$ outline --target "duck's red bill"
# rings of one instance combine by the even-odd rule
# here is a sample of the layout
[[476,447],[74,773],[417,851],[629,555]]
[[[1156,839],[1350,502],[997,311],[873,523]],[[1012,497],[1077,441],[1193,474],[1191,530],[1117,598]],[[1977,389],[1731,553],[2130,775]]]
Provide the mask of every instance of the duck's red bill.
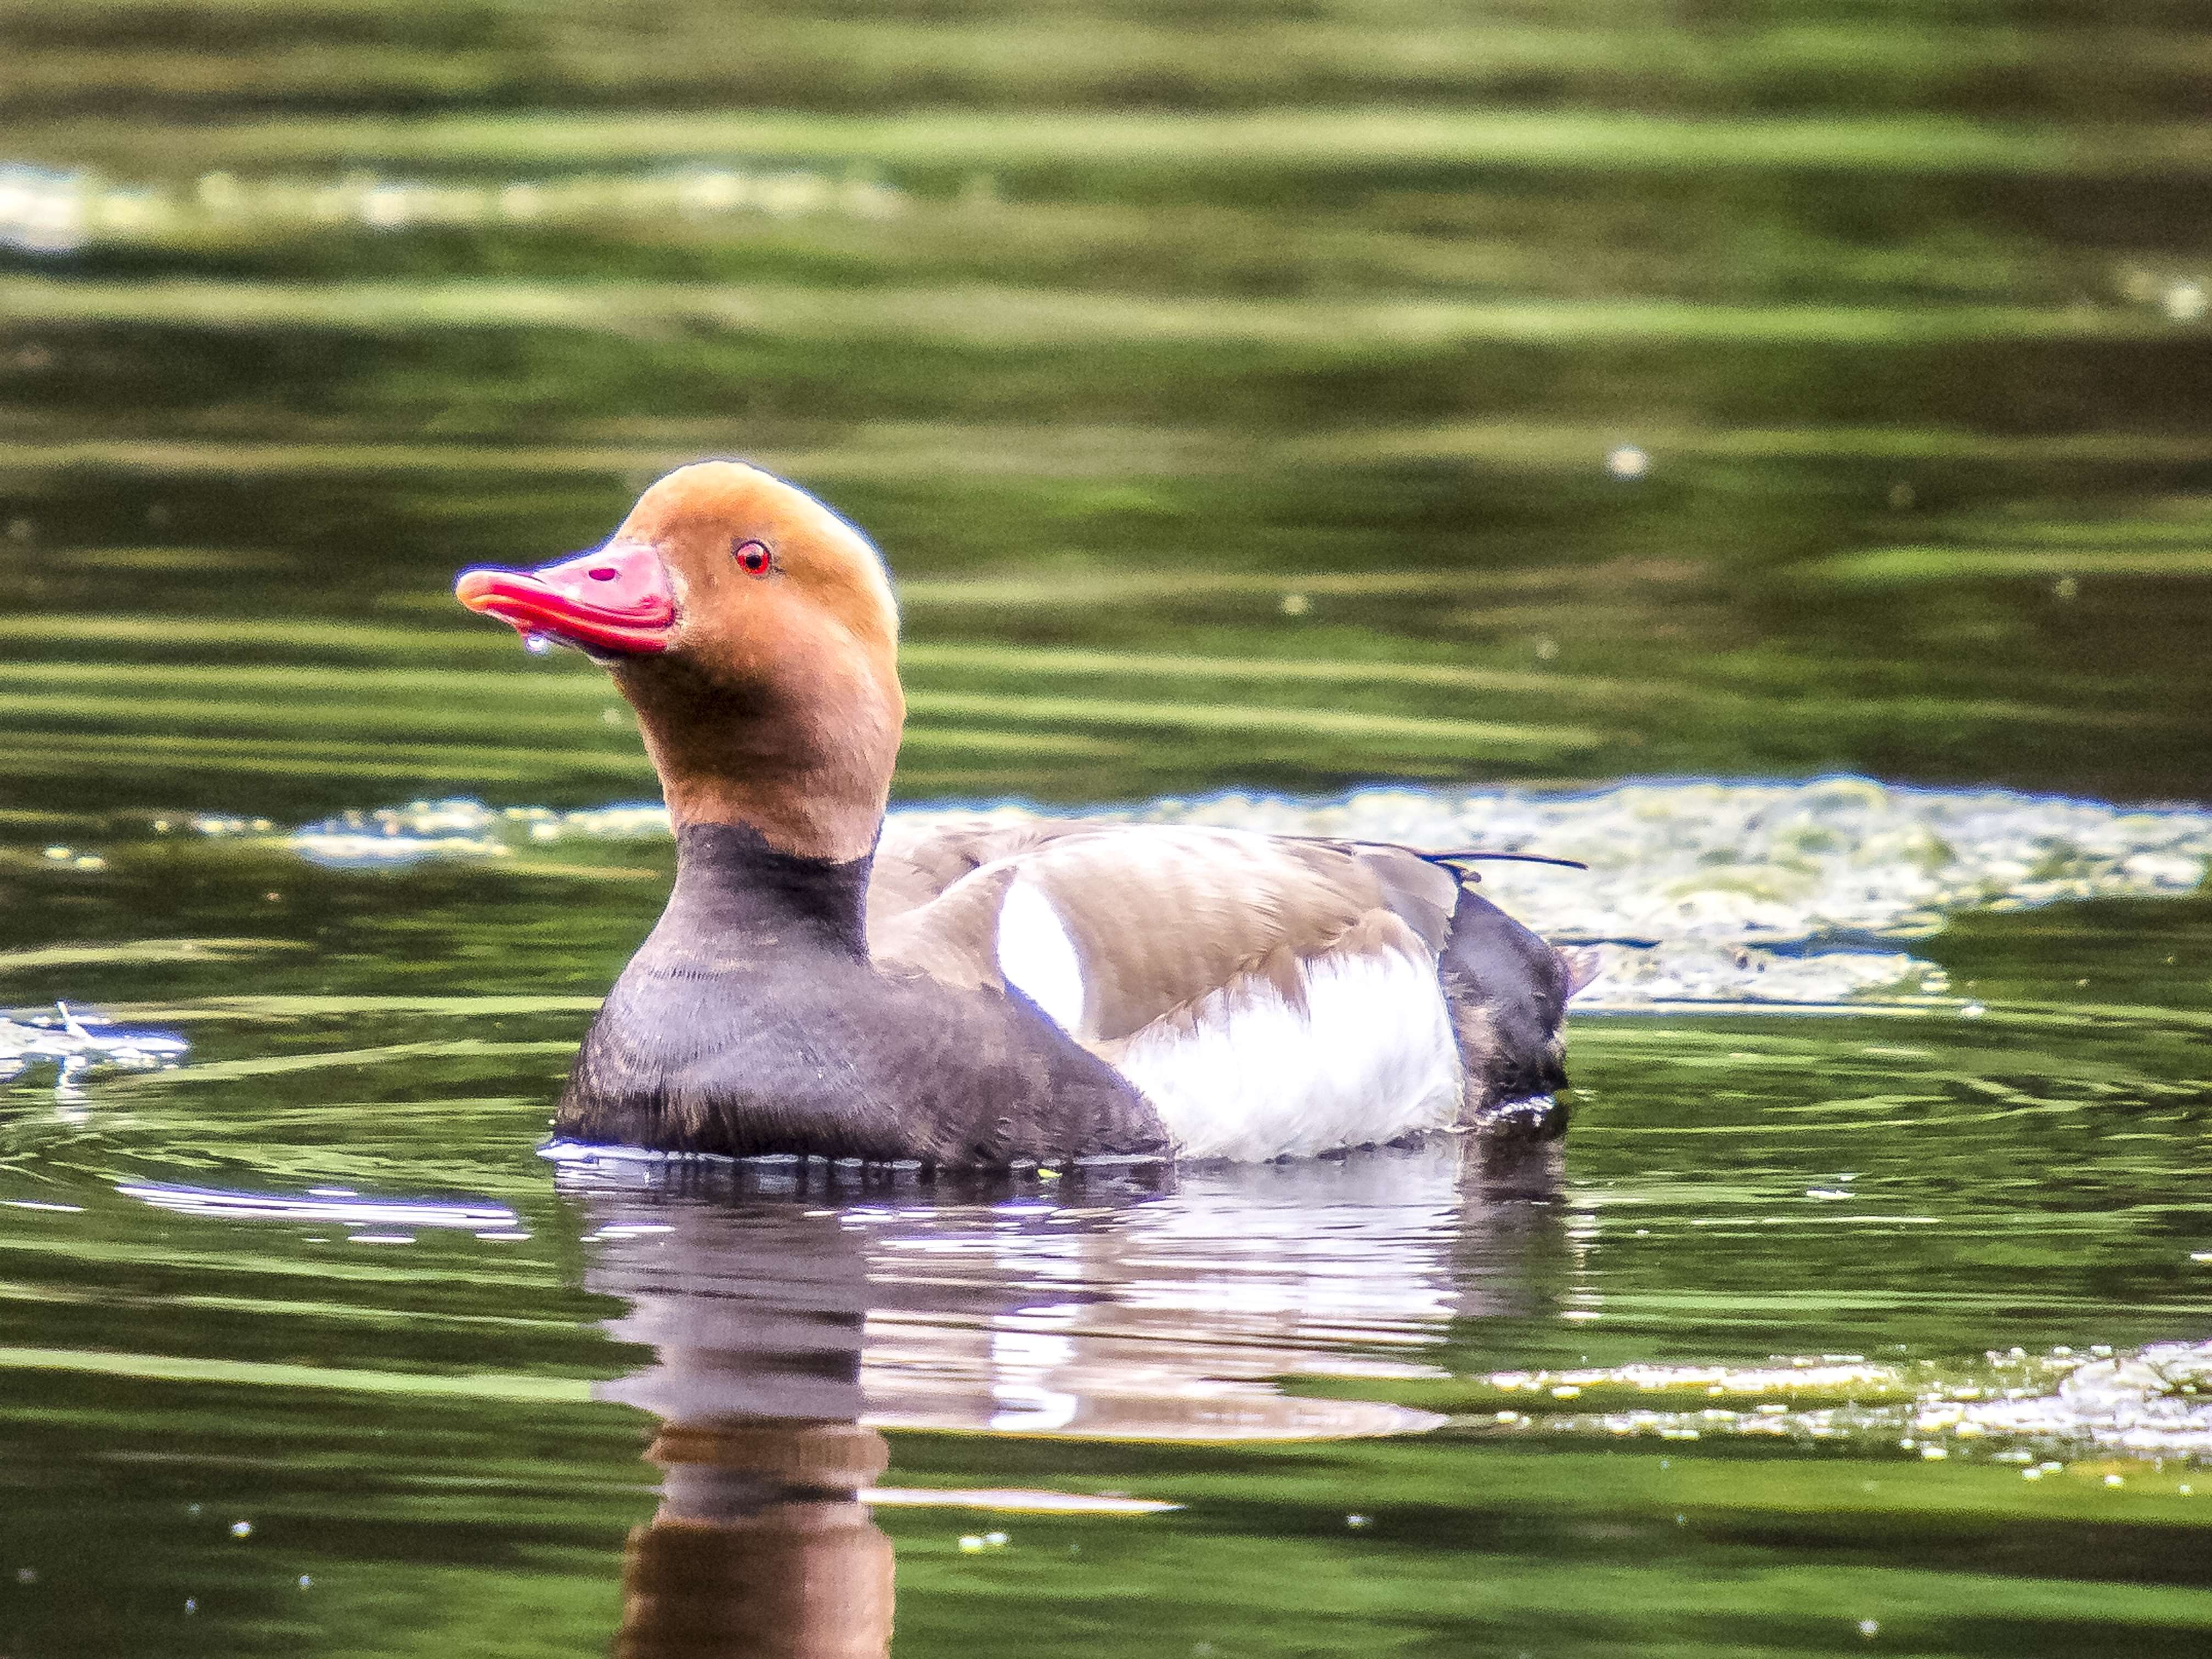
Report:
[[602,653],[649,655],[666,649],[676,617],[674,596],[660,559],[649,546],[612,546],[528,570],[478,567],[460,574],[454,595],[464,606],[507,623],[526,636],[542,635]]

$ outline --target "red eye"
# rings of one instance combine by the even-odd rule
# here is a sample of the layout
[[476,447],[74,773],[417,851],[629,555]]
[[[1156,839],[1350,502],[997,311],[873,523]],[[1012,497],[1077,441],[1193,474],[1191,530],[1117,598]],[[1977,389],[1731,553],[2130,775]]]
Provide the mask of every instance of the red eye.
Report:
[[748,540],[738,544],[732,550],[734,558],[744,570],[754,575],[763,575],[768,573],[772,564],[772,554],[768,546],[758,541]]

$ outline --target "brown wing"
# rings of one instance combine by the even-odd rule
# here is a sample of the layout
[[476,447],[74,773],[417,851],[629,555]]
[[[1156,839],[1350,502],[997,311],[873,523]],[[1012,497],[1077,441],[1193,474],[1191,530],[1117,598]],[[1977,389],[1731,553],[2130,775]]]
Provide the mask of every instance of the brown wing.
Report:
[[1080,967],[1082,1014],[1075,1036],[1089,1043],[1115,1042],[1247,975],[1260,975],[1296,998],[1300,961],[1339,948],[1425,950],[1431,957],[1443,946],[1459,890],[1456,878],[1401,849],[1300,841],[1239,830],[1060,820],[1005,825],[968,820],[888,825],[869,909],[872,950],[884,965],[965,985],[1001,986],[1000,918],[1017,882],[1044,899]]
[[1027,820],[1009,823],[981,817],[960,818],[902,813],[886,817],[876,850],[867,900],[867,921],[872,938],[890,921],[929,902],[979,868],[1066,835],[1112,830],[1126,827],[1073,819]]

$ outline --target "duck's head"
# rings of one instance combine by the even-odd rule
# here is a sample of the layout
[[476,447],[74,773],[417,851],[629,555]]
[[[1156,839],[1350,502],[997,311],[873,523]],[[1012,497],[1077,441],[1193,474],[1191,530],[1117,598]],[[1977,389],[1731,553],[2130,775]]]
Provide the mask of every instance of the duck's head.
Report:
[[463,605],[507,622],[525,635],[579,647],[608,668],[634,708],[675,823],[745,823],[787,852],[842,861],[863,856],[873,844],[886,799],[904,713],[896,667],[897,611],[883,562],[860,532],[803,490],[745,463],[710,460],[684,467],[653,484],[603,547],[532,569],[473,568],[460,575],[454,592]]

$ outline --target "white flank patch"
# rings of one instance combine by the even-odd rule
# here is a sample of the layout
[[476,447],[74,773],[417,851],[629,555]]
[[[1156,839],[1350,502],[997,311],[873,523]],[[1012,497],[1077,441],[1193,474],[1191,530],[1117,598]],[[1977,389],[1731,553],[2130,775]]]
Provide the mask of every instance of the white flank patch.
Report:
[[1081,1026],[1086,1000],[1085,982],[1079,954],[1051,900],[1033,884],[1018,879],[1008,888],[999,913],[996,950],[1000,973],[1009,985],[1017,988],[1065,1032],[1073,1035]]
[[1265,981],[1248,980],[1203,999],[1187,1028],[1158,1023],[1133,1036],[1115,1063],[1157,1108],[1182,1157],[1258,1161],[1280,1156],[1308,1156],[1449,1125],[1456,1119],[1463,1073],[1446,1006],[1434,969],[1394,951],[1318,957],[1303,968],[1306,1012],[1299,1012]]

